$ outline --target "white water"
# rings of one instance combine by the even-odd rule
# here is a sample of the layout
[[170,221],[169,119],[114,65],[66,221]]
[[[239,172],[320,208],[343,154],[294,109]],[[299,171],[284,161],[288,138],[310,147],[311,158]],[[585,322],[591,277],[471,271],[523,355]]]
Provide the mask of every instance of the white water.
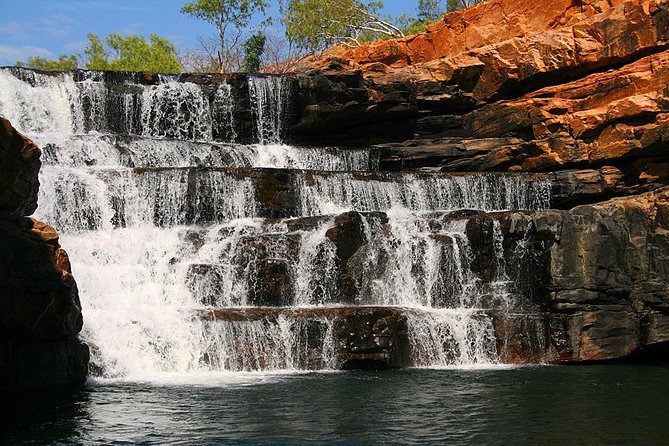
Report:
[[[387,223],[377,214],[362,215],[364,242],[357,255],[352,304],[405,307],[415,366],[429,366],[493,364],[498,361],[491,321],[482,309],[514,309],[515,302],[506,270],[501,231],[496,222],[494,248],[497,275],[490,284],[483,283],[471,270],[472,251],[464,231],[466,220],[444,218],[443,211],[466,209],[491,210],[548,208],[551,184],[509,175],[389,175],[372,178],[346,171],[377,169],[378,161],[370,150],[302,149],[280,144],[287,86],[279,77],[249,78],[256,135],[261,144],[243,145],[213,142],[214,127],[232,141],[236,139],[230,87],[224,84],[215,92],[211,103],[198,86],[163,77],[157,86],[133,85],[134,90],[109,102],[109,88],[95,72],[78,83],[68,74],[52,77],[21,70],[29,84],[0,69],[0,113],[44,147],[38,217],[59,228],[62,245],[68,250],[80,290],[85,322],[83,337],[92,347],[95,374],[110,378],[153,380],[169,375],[198,375],[226,371],[327,369],[338,367],[332,319],[324,317],[305,319],[284,314],[272,320],[214,321],[198,317],[202,310],[249,307],[258,298],[263,262],[286,267],[285,298],[295,307],[341,305],[343,292],[338,281],[337,249],[327,235],[339,213],[350,211],[387,211]],[[222,166],[330,170],[340,174],[294,173],[300,216],[325,216],[318,221],[293,227],[288,221],[268,223],[260,219],[254,180],[243,174],[216,169]],[[518,245],[516,255],[525,255],[526,247]],[[110,106],[121,113],[110,119]]]
[[282,123],[285,116],[287,104],[286,98],[289,85],[285,78],[277,76],[257,77],[251,75],[248,79],[248,84],[252,107],[253,116],[256,132],[256,138],[259,143],[263,145],[279,143],[281,140],[283,127]]
[[93,134],[81,134],[60,138],[50,135],[42,141],[38,135],[36,142],[44,149],[43,163],[49,165],[104,168],[121,167],[186,167],[190,166],[213,167],[219,166],[280,168],[289,169],[307,169],[327,171],[357,171],[378,169],[378,155],[370,149],[351,150],[301,148],[283,144],[262,145],[258,144],[247,145],[213,142],[199,142],[174,139],[163,139]]
[[545,208],[550,201],[550,183],[546,181],[530,181],[518,175],[494,174],[484,174],[455,176],[406,174],[400,177],[389,174],[386,181],[367,178],[361,174],[338,173],[324,176],[318,175],[299,177],[297,186],[301,196],[301,215],[313,215],[334,214],[352,210],[361,211],[388,210],[396,208],[405,208],[413,210],[437,210],[448,211],[462,209],[473,209],[487,211],[495,211],[511,209],[522,209],[533,210]]

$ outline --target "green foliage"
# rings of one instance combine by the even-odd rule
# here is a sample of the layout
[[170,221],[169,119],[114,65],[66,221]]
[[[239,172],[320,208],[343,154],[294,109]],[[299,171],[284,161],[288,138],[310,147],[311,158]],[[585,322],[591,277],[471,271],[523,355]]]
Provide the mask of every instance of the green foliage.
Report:
[[378,39],[383,36],[396,37],[404,35],[399,28],[385,20],[381,19],[379,15],[383,5],[382,1],[358,0],[285,0],[281,2],[282,21],[285,25],[287,38],[292,42],[310,51],[315,51],[324,49],[334,44],[340,43],[351,46],[358,46],[361,42]]
[[[181,66],[178,60],[176,47],[167,39],[154,34],[150,34],[150,43],[141,35],[123,36],[117,33],[111,33],[104,41],[95,34],[88,33],[89,45],[84,49],[83,63],[88,70],[136,71],[148,71],[166,73],[176,73],[181,71]],[[26,63],[17,62],[17,66],[26,66],[32,68],[47,70],[72,70],[77,68],[79,64],[79,58],[75,55],[61,55],[58,60],[50,60],[40,57],[30,57]]]
[[269,4],[266,0],[195,0],[187,3],[181,8],[181,12],[207,22],[215,26],[218,34],[215,48],[212,52],[210,46],[203,43],[206,52],[210,54],[210,59],[217,60],[218,71],[225,72],[238,65],[239,55],[238,47],[241,37],[248,27],[253,16],[259,13],[264,14]]
[[[178,60],[176,47],[167,39],[154,34],[150,34],[150,43],[145,40],[143,36],[139,35],[122,36],[116,33],[110,33],[106,40],[107,48],[106,54],[110,54],[111,59],[106,63],[107,69],[115,71],[149,71],[165,73],[176,73],[181,71],[181,66]],[[91,64],[88,69],[98,69],[93,67],[93,60],[89,60]],[[91,40],[91,49],[96,45]],[[90,52],[97,56],[96,51]]]
[[50,60],[40,56],[34,57],[29,57],[25,63],[17,61],[16,66],[51,71],[68,71],[77,69],[78,65],[78,58],[74,55],[69,55],[61,54],[57,60]]
[[426,23],[430,23],[435,21],[441,18],[445,13],[444,9],[442,7],[442,0],[419,0],[417,7],[417,18],[419,22]]
[[108,53],[101,39],[96,34],[89,33],[87,36],[89,40],[89,44],[84,51],[87,59],[86,68],[92,70],[109,70]]
[[261,58],[264,52],[267,39],[265,34],[261,31],[259,31],[251,36],[244,44],[244,70],[248,72],[255,72],[259,71],[261,64]]
[[447,0],[447,12],[452,12],[457,10],[466,9],[477,4],[482,3],[486,0]]

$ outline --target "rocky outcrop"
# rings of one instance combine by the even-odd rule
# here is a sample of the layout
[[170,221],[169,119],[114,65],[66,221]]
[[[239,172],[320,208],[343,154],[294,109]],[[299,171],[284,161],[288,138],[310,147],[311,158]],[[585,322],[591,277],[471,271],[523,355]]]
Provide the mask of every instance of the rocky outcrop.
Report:
[[2,168],[2,175],[0,179],[0,209],[15,217],[33,214],[37,207],[37,197],[39,185],[38,175],[41,164],[40,159],[41,152],[30,140],[16,131],[6,119],[0,118],[0,164]]
[[508,213],[498,217],[482,216],[483,219],[498,218],[505,236],[504,241],[507,250],[513,250],[514,241],[525,240],[533,246],[534,258],[522,267],[526,272],[523,286],[535,291],[535,302],[547,316],[548,347],[553,361],[585,361],[618,359],[659,344],[664,346],[669,336],[665,322],[669,314],[669,272],[665,266],[669,257],[669,228],[667,220],[669,201],[669,188],[665,187],[652,192],[630,197],[623,197],[591,205],[578,206],[568,211],[545,211],[532,214]]
[[0,264],[2,281],[0,288],[0,390],[12,390],[24,388],[45,387],[82,383],[87,377],[88,349],[77,337],[82,327],[82,318],[76,283],[72,276],[67,254],[59,245],[57,232],[46,224],[24,216],[36,210],[40,150],[31,141],[17,133],[7,120],[0,118],[0,169],[2,176],[0,188],[0,249],[3,254]]
[[[466,10],[447,15],[421,35],[369,44],[357,49],[338,49],[308,61],[309,68],[296,75],[299,86],[299,112],[292,132],[294,140],[345,145],[375,145],[380,150],[381,170],[447,172],[543,172],[553,183],[552,211],[470,215],[466,230],[474,255],[471,267],[484,281],[498,274],[492,253],[493,221],[497,219],[502,229],[507,259],[512,257],[519,243],[532,245],[531,254],[506,265],[507,273],[518,272],[514,285],[520,296],[530,296],[542,316],[532,319],[494,318],[498,338],[507,340],[498,347],[505,362],[535,362],[540,355],[554,362],[609,360],[667,347],[667,311],[669,283],[665,265],[669,252],[666,212],[669,177],[669,5],[665,0],[625,0],[541,1],[491,0]],[[525,336],[540,331],[545,337]]]
[[386,168],[442,168],[449,171],[476,170],[554,170],[589,161],[604,166],[604,160],[654,157],[664,137],[667,81],[665,70],[669,37],[669,8],[665,1],[647,0],[603,2],[598,0],[521,2],[510,0],[494,0],[462,12],[450,14],[422,34],[398,40],[377,42],[355,50],[335,52],[310,62],[312,69],[296,76],[300,85],[299,114],[293,130],[294,139],[348,144],[395,143],[382,146]]

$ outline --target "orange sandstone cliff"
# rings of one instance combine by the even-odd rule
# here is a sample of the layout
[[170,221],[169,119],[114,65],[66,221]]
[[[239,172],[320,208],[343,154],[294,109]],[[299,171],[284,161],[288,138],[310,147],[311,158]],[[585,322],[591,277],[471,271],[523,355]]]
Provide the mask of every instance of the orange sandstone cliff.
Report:
[[[379,149],[382,170],[543,172],[553,180],[553,209],[532,214],[510,213],[472,218],[467,230],[484,233],[497,219],[506,240],[527,237],[538,256],[530,267],[534,281],[527,286],[546,316],[547,348],[553,361],[586,361],[615,359],[644,351],[666,356],[669,340],[669,197],[669,0],[491,0],[467,10],[449,14],[420,34],[396,40],[380,41],[355,49],[338,48],[307,61],[307,68],[295,74],[298,96],[292,139],[306,144],[373,145]],[[515,326],[501,323],[495,329],[511,340],[502,356],[509,362],[532,361]]]

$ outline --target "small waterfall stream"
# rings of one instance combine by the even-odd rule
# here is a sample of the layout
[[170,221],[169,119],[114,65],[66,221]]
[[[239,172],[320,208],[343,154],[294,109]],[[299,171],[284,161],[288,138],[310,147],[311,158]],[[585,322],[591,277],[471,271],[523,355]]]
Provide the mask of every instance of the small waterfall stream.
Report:
[[[162,76],[156,85],[105,83],[101,73],[90,72],[81,80],[69,74],[47,75],[28,70],[0,69],[0,113],[44,148],[38,217],[60,230],[62,246],[69,252],[81,295],[85,322],[83,336],[92,348],[93,373],[106,378],[150,379],[158,374],[227,371],[327,369],[338,368],[336,310],[351,306],[402,307],[405,311],[413,366],[490,365],[499,362],[489,310],[513,311],[517,304],[508,272],[499,222],[494,222],[495,277],[486,283],[472,269],[473,249],[466,233],[467,217],[453,212],[468,209],[490,211],[546,209],[550,203],[550,183],[527,176],[499,174],[394,174],[378,172],[378,154],[372,149],[300,148],[280,143],[290,90],[283,77],[248,77],[249,100],[257,144],[237,144],[233,91],[226,83],[207,93],[200,85]],[[358,223],[359,248],[345,262],[330,234],[346,212]],[[278,219],[267,208],[264,182],[287,176],[283,184],[295,201]]]

